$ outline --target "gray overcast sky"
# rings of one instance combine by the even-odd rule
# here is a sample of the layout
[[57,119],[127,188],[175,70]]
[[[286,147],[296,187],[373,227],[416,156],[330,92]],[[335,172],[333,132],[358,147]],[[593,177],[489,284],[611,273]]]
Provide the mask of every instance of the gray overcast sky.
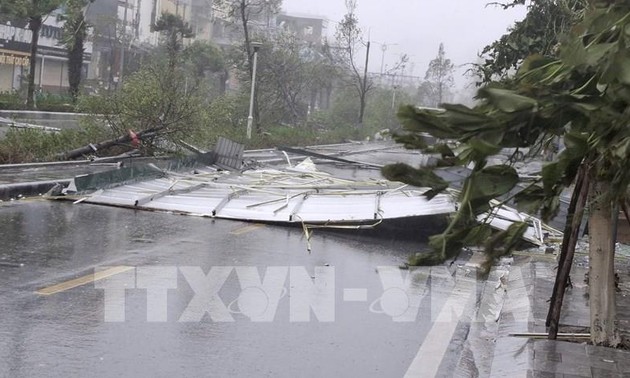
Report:
[[[402,53],[406,53],[410,58],[409,69],[413,68],[413,75],[424,76],[429,61],[436,56],[440,42],[444,43],[447,56],[457,65],[475,62],[477,55],[484,47],[504,34],[510,25],[524,17],[526,10],[524,6],[506,11],[496,6],[486,6],[491,0],[357,0],[357,14],[360,25],[365,35],[370,31],[370,39],[374,42],[370,57],[370,71],[379,72],[383,55],[380,43],[384,43],[389,45],[385,53],[385,64],[393,65]],[[289,13],[309,14],[320,16],[329,20],[328,34],[333,35],[337,23],[346,12],[345,0],[283,0],[283,10]],[[456,76],[457,86],[462,86],[466,81]],[[459,69],[460,74],[466,69]]]

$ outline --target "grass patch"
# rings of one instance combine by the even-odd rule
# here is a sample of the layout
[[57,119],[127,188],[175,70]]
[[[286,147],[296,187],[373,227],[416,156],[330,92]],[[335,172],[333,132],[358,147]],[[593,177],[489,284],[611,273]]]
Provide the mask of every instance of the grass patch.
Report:
[[29,129],[10,129],[7,133],[4,139],[0,139],[0,164],[5,164],[55,160],[55,154],[68,150],[110,138],[111,134],[104,127],[90,126],[86,126],[78,129],[70,129],[59,132],[52,133],[39,130]]

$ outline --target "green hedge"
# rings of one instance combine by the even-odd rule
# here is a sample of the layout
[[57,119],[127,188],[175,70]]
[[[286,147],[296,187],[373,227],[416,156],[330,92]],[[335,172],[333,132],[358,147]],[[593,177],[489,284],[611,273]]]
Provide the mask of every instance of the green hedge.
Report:
[[[75,108],[69,95],[64,95],[48,93],[37,93],[35,98],[36,104],[36,110],[42,111],[59,112],[74,112]],[[25,97],[16,91],[7,91],[3,92],[0,92],[0,110],[27,110]]]

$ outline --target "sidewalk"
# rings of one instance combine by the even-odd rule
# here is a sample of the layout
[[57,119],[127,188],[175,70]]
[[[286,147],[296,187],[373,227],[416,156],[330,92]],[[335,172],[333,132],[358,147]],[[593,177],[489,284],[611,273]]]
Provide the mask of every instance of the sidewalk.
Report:
[[[471,326],[468,344],[470,358],[461,358],[456,376],[527,377],[630,377],[630,351],[588,345],[586,339],[583,343],[514,337],[511,333],[546,332],[545,321],[555,278],[555,255],[538,254],[514,255],[514,260],[496,268],[492,271],[483,292],[476,319]],[[560,323],[561,331],[588,332],[589,320],[588,300],[585,294],[588,290],[583,278],[588,269],[588,258],[577,254],[571,275],[574,287],[566,292]],[[620,265],[621,290],[617,297],[619,328],[627,330],[630,317],[630,278],[626,263]],[[508,285],[496,288],[502,274]]]

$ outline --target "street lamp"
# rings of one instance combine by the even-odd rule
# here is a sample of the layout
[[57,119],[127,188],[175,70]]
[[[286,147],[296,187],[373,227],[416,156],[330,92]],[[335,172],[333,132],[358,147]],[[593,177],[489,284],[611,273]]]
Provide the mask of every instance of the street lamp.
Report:
[[250,99],[249,110],[249,114],[247,120],[247,139],[251,139],[252,128],[253,120],[253,114],[255,89],[255,85],[257,65],[257,56],[258,50],[263,44],[259,42],[251,42],[250,45],[254,49],[253,60],[252,74],[251,87]]

